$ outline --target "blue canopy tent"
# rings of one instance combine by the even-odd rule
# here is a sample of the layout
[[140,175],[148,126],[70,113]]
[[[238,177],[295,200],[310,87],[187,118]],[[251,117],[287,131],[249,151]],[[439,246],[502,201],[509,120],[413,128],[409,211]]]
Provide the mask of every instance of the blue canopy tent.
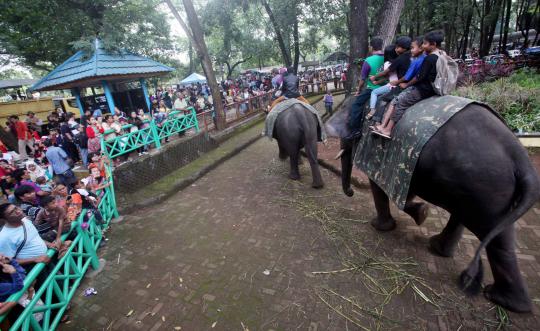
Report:
[[206,77],[196,73],[193,73],[187,77],[180,82],[180,85],[186,85],[200,83],[205,83],[207,82]]
[[[164,75],[174,70],[174,69],[153,60],[125,51],[110,53],[103,48],[100,41],[96,38],[94,46],[94,53],[89,56],[82,51],[78,52],[41,79],[31,87],[31,90],[38,91],[69,89],[75,97],[82,115],[85,111],[81,97],[81,88],[92,88],[92,92],[95,97],[94,87],[103,87],[104,96],[95,98],[99,100],[105,99],[106,103],[103,107],[108,108],[110,112],[114,114],[115,102],[112,93],[116,93],[115,97],[119,98],[119,93],[124,93],[130,88],[125,85],[131,81],[138,80],[144,96],[146,106],[150,109],[150,102],[146,85],[145,78]],[[131,105],[132,101],[128,92],[126,99]]]

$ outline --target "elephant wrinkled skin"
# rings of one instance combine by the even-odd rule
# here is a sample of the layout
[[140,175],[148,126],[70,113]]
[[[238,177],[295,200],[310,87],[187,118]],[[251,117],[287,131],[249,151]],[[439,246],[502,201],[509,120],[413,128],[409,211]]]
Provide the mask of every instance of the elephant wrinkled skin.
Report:
[[299,165],[301,148],[304,148],[312,171],[312,187],[321,189],[324,185],[320,171],[317,158],[317,145],[319,132],[317,117],[312,113],[301,105],[296,104],[288,109],[280,113],[276,120],[274,127],[274,136],[277,140],[279,148],[279,155],[281,159],[290,158],[290,171],[289,178],[296,180],[300,179]]
[[[430,239],[430,250],[441,256],[450,257],[457,246],[464,228],[468,229],[482,241],[471,264],[461,275],[459,280],[461,288],[468,294],[474,294],[480,291],[482,278],[481,251],[485,247],[495,283],[484,288],[485,298],[514,312],[531,312],[532,304],[518,267],[515,251],[515,232],[513,224],[540,198],[540,181],[524,147],[503,122],[483,106],[476,104],[471,104],[455,115],[429,140],[422,150],[413,174],[405,211],[420,225],[427,216],[427,204],[412,201],[417,196],[448,211],[452,215],[443,231]],[[394,230],[396,223],[390,212],[388,195],[374,183],[370,182],[378,217],[371,223],[378,231]],[[356,143],[342,139],[342,184],[344,193],[351,197],[354,193],[351,186],[351,174]]]

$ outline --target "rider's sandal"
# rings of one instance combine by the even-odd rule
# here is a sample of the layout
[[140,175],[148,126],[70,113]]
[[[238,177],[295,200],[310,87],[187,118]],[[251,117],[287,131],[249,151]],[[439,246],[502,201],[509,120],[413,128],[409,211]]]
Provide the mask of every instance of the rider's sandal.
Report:
[[381,132],[376,130],[377,131],[372,131],[372,133],[387,139],[391,139],[393,138],[389,135],[387,135]]

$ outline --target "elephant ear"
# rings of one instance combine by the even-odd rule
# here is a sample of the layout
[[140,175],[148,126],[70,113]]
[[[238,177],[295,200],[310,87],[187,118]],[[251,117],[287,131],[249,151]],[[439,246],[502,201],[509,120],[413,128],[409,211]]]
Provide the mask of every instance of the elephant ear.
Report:
[[348,122],[350,110],[350,106],[355,99],[353,96],[349,96],[342,104],[338,110],[326,121],[325,126],[328,136],[331,137],[343,138],[350,135],[350,130],[348,126]]

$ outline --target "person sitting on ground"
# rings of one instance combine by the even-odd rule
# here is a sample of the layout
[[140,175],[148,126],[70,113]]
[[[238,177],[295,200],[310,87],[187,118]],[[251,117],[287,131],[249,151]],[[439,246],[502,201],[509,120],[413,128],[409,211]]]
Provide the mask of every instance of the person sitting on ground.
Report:
[[110,184],[102,174],[97,166],[92,165],[89,169],[90,176],[86,178],[86,186],[87,190],[101,197],[103,194],[102,190],[105,188],[110,186]]
[[2,190],[3,196],[7,199],[12,192],[11,192],[14,187],[14,185],[11,180],[11,174],[14,170],[15,172],[15,167],[11,166],[6,160],[0,159],[0,186]]
[[26,217],[21,209],[13,204],[5,203],[0,206],[0,219],[4,220],[4,225],[0,232],[0,254],[14,260],[28,272],[37,263],[47,263],[51,260],[47,255],[47,245],[44,240],[40,237],[37,230],[30,220]]
[[[71,223],[67,218],[66,211],[57,205],[54,197],[49,196],[42,199],[40,205],[42,209],[39,211],[33,224],[34,224],[43,240],[54,245],[55,249],[57,249],[59,253],[59,259],[63,256],[69,247],[72,241],[68,240],[62,243],[61,235],[70,232],[71,228]],[[74,232],[70,239],[74,239],[75,235]]]
[[49,193],[42,191],[38,185],[30,180],[30,175],[27,169],[16,169],[10,175],[14,184],[14,188],[16,189],[22,186],[30,186],[36,194],[36,203],[39,203],[39,200],[41,197],[49,195]]
[[40,176],[42,177],[38,177],[35,182],[39,187],[41,190],[42,191],[50,193],[52,192],[53,188],[49,182],[48,182],[46,177],[44,176]]
[[26,185],[21,185],[20,187],[16,188],[15,192],[15,196],[23,213],[27,216],[30,221],[34,222],[38,213],[42,210],[36,197],[36,194],[34,188],[30,186]]
[[435,53],[441,45],[444,39],[443,33],[439,31],[433,31],[428,33],[424,36],[423,49],[427,54],[417,75],[417,76],[403,86],[404,90],[393,101],[394,106],[392,112],[388,111],[387,121],[379,126],[375,127],[374,133],[383,137],[390,139],[392,130],[395,125],[403,115],[407,109],[422,100],[430,97],[436,95],[433,84],[437,75],[437,63],[438,57]]
[[34,161],[30,160],[28,161],[27,161],[25,165],[31,181],[35,183],[37,178],[40,177],[45,177],[46,175],[45,169],[41,168],[43,167],[37,165]]
[[67,208],[68,190],[68,189],[65,185],[61,184],[58,184],[58,185],[54,187],[52,192],[51,195],[55,198],[57,206],[64,209],[67,213],[68,206]]

